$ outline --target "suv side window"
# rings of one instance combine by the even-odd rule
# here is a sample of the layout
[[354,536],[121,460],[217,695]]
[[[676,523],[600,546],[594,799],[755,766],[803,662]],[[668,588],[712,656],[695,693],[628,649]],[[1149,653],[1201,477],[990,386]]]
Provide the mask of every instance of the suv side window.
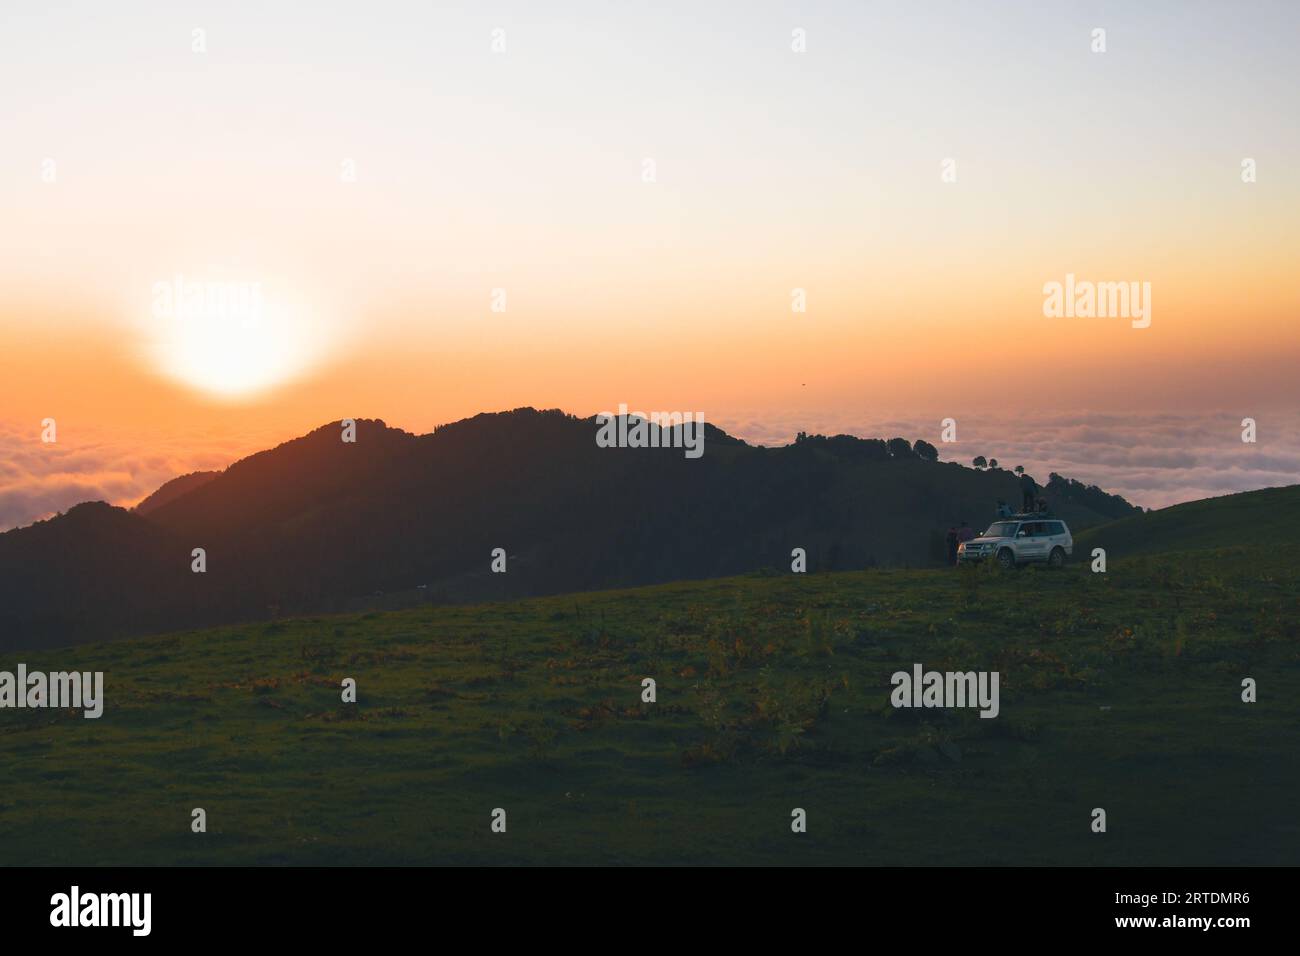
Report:
[[1020,531],[1027,537],[1034,537],[1040,534],[1041,523],[1037,522],[1026,522],[1021,525]]
[[1048,533],[1053,536],[1060,536],[1065,534],[1064,525],[1060,522],[1050,522],[1048,525]]

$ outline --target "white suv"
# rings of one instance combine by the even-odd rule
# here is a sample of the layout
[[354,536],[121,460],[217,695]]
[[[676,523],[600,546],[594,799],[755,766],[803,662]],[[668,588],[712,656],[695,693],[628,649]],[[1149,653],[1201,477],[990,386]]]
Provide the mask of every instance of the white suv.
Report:
[[1052,567],[1062,567],[1067,557],[1072,554],[1073,544],[1071,533],[1065,523],[1057,518],[1041,515],[1021,515],[996,521],[980,536],[958,545],[958,562],[994,559],[1004,568],[1012,568],[1018,565],[1034,562],[1045,562]]

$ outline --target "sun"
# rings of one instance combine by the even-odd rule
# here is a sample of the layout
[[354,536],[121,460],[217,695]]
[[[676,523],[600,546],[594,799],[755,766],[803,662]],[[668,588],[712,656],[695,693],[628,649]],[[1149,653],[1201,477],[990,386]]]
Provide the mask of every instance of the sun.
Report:
[[257,283],[208,282],[194,283],[179,277],[155,285],[146,349],[154,369],[167,378],[212,397],[234,399],[251,397],[301,376],[318,362],[325,351],[325,331],[302,306],[268,298]]
[[264,316],[260,322],[247,325],[208,320],[186,320],[175,329],[168,340],[158,344],[155,355],[161,370],[166,376],[203,392],[222,397],[239,397],[252,395],[288,381],[303,371],[305,343],[299,340],[294,330],[272,316]]

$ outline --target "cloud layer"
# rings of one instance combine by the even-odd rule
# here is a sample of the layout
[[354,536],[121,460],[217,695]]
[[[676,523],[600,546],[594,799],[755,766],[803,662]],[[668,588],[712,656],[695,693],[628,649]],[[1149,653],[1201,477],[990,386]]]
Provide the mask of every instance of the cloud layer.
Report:
[[264,447],[266,439],[240,435],[205,434],[194,436],[120,435],[79,430],[74,434],[57,430],[55,442],[42,442],[40,424],[0,423],[0,531],[33,523],[88,500],[103,500],[120,506],[132,506],[174,477],[197,470],[223,469],[235,460]]

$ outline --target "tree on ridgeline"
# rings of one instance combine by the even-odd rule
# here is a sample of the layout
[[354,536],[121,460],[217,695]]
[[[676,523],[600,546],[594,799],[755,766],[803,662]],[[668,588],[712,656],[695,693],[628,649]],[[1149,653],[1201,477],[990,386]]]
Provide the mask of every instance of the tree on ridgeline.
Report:
[[890,455],[896,459],[908,459],[917,457],[911,444],[905,438],[897,437],[889,440],[887,444]]
[[917,439],[913,445],[913,451],[916,457],[923,460],[933,462],[938,460],[938,451],[936,446],[922,439]]

